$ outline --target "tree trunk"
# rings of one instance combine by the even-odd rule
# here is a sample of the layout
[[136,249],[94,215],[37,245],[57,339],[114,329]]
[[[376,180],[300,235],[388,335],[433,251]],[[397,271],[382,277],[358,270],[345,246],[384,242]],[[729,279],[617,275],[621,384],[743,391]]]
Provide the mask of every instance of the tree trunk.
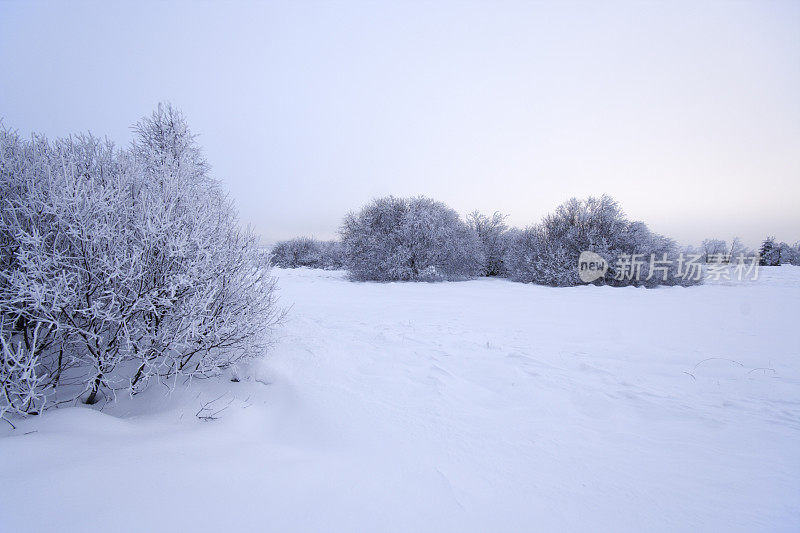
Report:
[[96,398],[102,378],[102,374],[98,374],[94,380],[92,385],[92,389],[90,393],[85,402],[86,404],[91,405],[95,404],[97,400]]

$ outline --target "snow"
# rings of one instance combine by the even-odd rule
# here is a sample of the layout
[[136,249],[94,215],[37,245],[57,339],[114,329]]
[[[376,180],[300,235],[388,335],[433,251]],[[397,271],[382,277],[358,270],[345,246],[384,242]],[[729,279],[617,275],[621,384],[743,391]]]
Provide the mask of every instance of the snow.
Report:
[[[293,307],[270,354],[239,370],[240,383],[225,378],[196,381],[167,397],[159,387],[115,403],[57,409],[0,430],[0,530],[5,531],[401,531],[686,531],[796,531],[800,525],[800,349],[797,339],[797,305],[800,300],[800,267],[763,268],[759,281],[651,289],[595,287],[549,288],[493,279],[446,283],[353,283],[340,272],[301,269],[277,271],[283,304]],[[202,421],[194,415],[207,402],[212,411],[228,406],[213,421]]]

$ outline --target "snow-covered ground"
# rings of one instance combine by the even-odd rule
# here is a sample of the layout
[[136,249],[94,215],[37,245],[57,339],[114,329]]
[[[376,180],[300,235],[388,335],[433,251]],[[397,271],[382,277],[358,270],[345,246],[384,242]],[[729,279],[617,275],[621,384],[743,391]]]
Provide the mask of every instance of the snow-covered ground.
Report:
[[[684,288],[548,288],[492,279],[455,283],[351,283],[339,272],[279,270],[282,304],[293,306],[273,351],[242,372],[242,381],[206,380],[166,397],[158,387],[135,399],[122,398],[98,410],[85,407],[57,409],[0,431],[0,529],[4,532],[41,531],[365,531],[498,531],[765,532],[800,530],[800,344],[799,339],[800,267],[763,268],[759,281]],[[206,414],[227,406],[214,421],[201,421],[195,413],[210,401]]]

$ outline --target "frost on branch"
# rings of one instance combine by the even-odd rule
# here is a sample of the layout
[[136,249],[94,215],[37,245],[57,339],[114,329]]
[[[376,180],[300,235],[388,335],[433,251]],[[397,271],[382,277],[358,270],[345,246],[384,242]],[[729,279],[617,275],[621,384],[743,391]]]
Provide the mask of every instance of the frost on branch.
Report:
[[7,419],[7,413],[20,415],[31,414],[36,414],[44,408],[47,398],[46,386],[49,381],[47,372],[40,363],[38,347],[39,328],[34,329],[32,337],[24,344],[21,338],[15,345],[5,338],[5,322],[0,319],[0,353],[0,393],[2,397],[0,404],[0,418]]

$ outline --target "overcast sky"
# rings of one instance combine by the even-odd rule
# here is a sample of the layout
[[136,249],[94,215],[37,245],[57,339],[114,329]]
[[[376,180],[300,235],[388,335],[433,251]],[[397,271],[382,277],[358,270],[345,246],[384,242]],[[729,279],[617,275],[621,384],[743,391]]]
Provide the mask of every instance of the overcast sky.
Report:
[[130,125],[165,100],[184,110],[212,166],[236,202],[242,218],[268,241],[299,235],[334,237],[343,215],[379,195],[427,195],[447,203],[463,214],[474,209],[508,212],[512,225],[530,225],[569,197],[608,193],[617,198],[630,216],[683,243],[697,243],[705,237],[739,235],[752,246],[769,233],[792,243],[800,238],[800,2],[461,2],[298,2],[228,3],[0,2],[0,113],[6,126],[55,136],[87,130],[127,146],[131,138]]

